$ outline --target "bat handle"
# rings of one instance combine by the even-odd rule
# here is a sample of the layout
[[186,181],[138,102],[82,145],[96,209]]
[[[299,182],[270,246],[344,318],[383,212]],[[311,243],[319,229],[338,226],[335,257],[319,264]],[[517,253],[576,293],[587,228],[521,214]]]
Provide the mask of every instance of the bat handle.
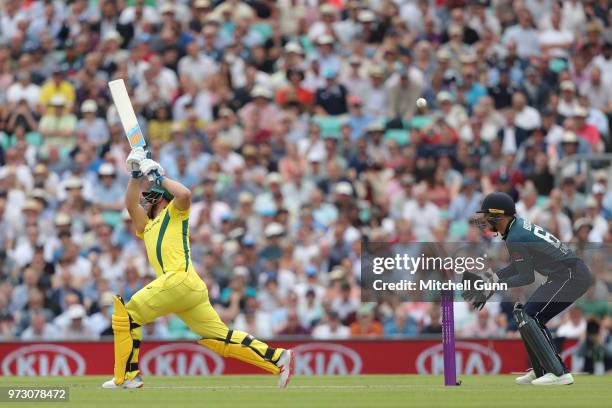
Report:
[[156,170],[152,172],[148,175],[148,178],[151,183],[155,183],[155,182],[160,176],[159,172]]

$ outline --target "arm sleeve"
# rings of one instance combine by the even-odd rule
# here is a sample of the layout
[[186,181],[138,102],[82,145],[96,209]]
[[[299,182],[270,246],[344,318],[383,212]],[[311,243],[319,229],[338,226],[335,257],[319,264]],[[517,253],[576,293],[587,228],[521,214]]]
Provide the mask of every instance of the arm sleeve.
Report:
[[522,245],[513,245],[509,248],[511,264],[497,272],[499,278],[498,282],[505,283],[510,287],[518,287],[527,285],[533,282],[535,278],[534,273],[534,269],[530,254],[526,247]]

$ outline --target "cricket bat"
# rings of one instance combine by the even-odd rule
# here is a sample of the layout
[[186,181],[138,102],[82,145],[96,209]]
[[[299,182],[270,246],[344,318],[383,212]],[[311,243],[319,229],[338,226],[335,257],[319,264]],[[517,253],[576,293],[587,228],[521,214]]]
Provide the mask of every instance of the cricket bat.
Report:
[[146,142],[142,131],[139,125],[124,82],[123,79],[117,79],[109,82],[108,85],[115,105],[123,128],[129,143],[132,148],[141,147],[146,148]]
[[[137,118],[132,105],[123,79],[119,79],[108,82],[108,84],[112,98],[117,110],[123,129],[131,148],[141,147],[146,150],[147,144],[143,133],[138,123]],[[148,180],[153,182],[156,178],[155,175],[151,175]],[[148,158],[150,154],[148,151],[147,156]]]

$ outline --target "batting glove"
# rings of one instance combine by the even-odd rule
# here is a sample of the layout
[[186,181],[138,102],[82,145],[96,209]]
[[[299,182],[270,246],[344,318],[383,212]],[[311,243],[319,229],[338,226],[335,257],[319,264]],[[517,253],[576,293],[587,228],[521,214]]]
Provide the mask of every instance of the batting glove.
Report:
[[161,183],[163,179],[164,171],[161,165],[157,162],[151,159],[146,158],[140,162],[140,169],[142,172],[149,180],[158,184],[162,184]]
[[142,173],[140,168],[140,164],[146,157],[146,153],[142,147],[138,147],[133,149],[132,149],[126,160],[126,166],[128,171],[131,171],[133,178],[138,178],[142,176]]

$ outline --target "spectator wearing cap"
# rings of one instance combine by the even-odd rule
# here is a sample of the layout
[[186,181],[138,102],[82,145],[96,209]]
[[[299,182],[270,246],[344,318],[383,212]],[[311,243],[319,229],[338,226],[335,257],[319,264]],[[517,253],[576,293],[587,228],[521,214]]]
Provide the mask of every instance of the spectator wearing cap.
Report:
[[352,55],[348,60],[344,70],[341,73],[340,80],[345,86],[351,96],[361,97],[366,94],[369,80],[364,76],[367,70],[365,67],[365,60],[361,57],[357,55]]
[[275,104],[271,101],[273,94],[269,89],[261,85],[256,85],[251,92],[252,101],[247,103],[238,113],[240,119],[245,127],[245,140],[250,141],[258,131],[263,130],[271,131],[277,127],[280,117],[279,111]]
[[337,81],[338,72],[331,68],[328,68],[322,73],[326,81],[324,87],[318,88],[315,95],[315,105],[321,114],[325,114],[334,116],[344,114],[348,112],[347,101],[346,102],[348,92],[345,86]]
[[101,38],[101,50],[103,51],[103,55],[100,68],[109,75],[112,75],[117,69],[122,62],[129,58],[129,54],[127,50],[121,48],[124,39],[120,33],[113,29],[109,29]]
[[75,88],[70,82],[65,79],[65,69],[57,67],[53,69],[51,78],[46,81],[41,88],[39,101],[43,106],[52,105],[52,99],[56,96],[62,96],[63,104],[69,105],[70,107],[75,100],[76,96]]
[[319,69],[323,75],[327,72],[333,72],[337,73],[340,72],[342,66],[340,58],[336,52],[334,46],[334,37],[331,35],[326,33],[321,35],[316,38],[316,51],[308,57],[312,60],[316,59],[318,61]]
[[603,152],[604,146],[602,139],[597,127],[587,122],[588,110],[582,106],[578,105],[575,110],[572,117],[573,119],[573,130],[578,137],[588,142],[593,152],[598,153]]
[[266,243],[260,251],[258,256],[263,260],[272,260],[280,258],[282,254],[282,250],[280,244],[281,239],[285,234],[285,229],[283,225],[279,223],[275,222],[270,222],[264,229],[264,235]]
[[388,88],[385,87],[385,73],[383,69],[380,65],[373,63],[368,70],[368,84],[364,91],[364,95],[358,95],[364,102],[364,107],[365,113],[373,117],[382,117],[386,114],[386,110],[388,95]]
[[98,182],[94,189],[95,192],[92,198],[93,202],[94,203],[100,206],[103,211],[121,211],[123,207],[124,188],[117,176],[115,166],[110,163],[103,163],[98,169]]
[[98,338],[98,335],[89,328],[86,323],[87,315],[84,305],[76,304],[70,307],[67,311],[67,315],[69,322],[61,331],[60,335],[63,340],[93,340]]
[[76,126],[76,130],[86,133],[88,143],[96,147],[101,147],[109,141],[109,131],[105,120],[97,116],[98,107],[96,101],[89,99],[82,102],[81,109],[82,119],[79,120]]
[[593,194],[602,208],[606,219],[608,220],[612,219],[612,190],[609,189],[609,182],[608,184],[609,173],[606,169],[595,171],[593,176],[595,183],[593,187]]
[[588,114],[586,121],[591,124],[595,126],[598,130],[601,136],[604,143],[605,144],[609,143],[610,139],[610,135],[609,124],[608,119],[604,111],[598,109],[590,105],[587,96],[583,95],[579,95],[578,100],[579,106],[584,108],[587,110]]
[[557,108],[557,112],[564,117],[567,118],[572,116],[578,106],[576,94],[576,88],[573,82],[569,80],[563,80],[560,84],[560,96]]
[[308,30],[307,34],[309,39],[316,41],[320,36],[333,33],[334,31],[334,24],[336,20],[336,16],[338,12],[336,8],[332,4],[328,3],[324,3],[319,6],[319,18],[311,24]]
[[39,123],[39,131],[43,139],[43,144],[47,146],[52,146],[61,148],[63,155],[75,146],[74,132],[77,124],[77,119],[75,115],[69,112],[66,105],[67,101],[63,94],[56,94],[50,99],[50,103],[41,119]]
[[312,334],[313,338],[321,340],[335,340],[346,339],[350,337],[351,331],[349,327],[343,325],[338,312],[332,309],[333,310],[328,311],[324,319],[313,329]]
[[358,14],[358,20],[361,24],[361,31],[360,35],[367,44],[378,44],[382,43],[383,38],[385,34],[383,25],[378,23],[378,17],[375,12],[369,9],[362,9]]
[[[593,194],[585,199],[585,217],[592,223],[592,229],[589,235],[589,242],[601,243],[609,232],[609,227],[608,223],[602,214],[602,209],[598,201]],[[602,185],[594,184],[592,192],[599,192]]]
[[576,220],[573,225],[573,237],[572,242],[580,244],[585,244],[589,242],[589,237],[593,229],[592,223],[587,217],[583,217]]
[[383,328],[380,322],[377,321],[375,317],[375,311],[372,304],[362,304],[357,311],[357,320],[350,325],[351,335],[353,337],[377,337],[383,335]]
[[470,49],[468,45],[464,43],[464,26],[456,24],[450,24],[447,31],[448,33],[448,41],[443,43],[443,44],[439,49],[440,54],[437,58],[443,57],[442,60],[448,58],[447,63],[456,69],[460,69],[460,57],[469,53],[470,53]]

